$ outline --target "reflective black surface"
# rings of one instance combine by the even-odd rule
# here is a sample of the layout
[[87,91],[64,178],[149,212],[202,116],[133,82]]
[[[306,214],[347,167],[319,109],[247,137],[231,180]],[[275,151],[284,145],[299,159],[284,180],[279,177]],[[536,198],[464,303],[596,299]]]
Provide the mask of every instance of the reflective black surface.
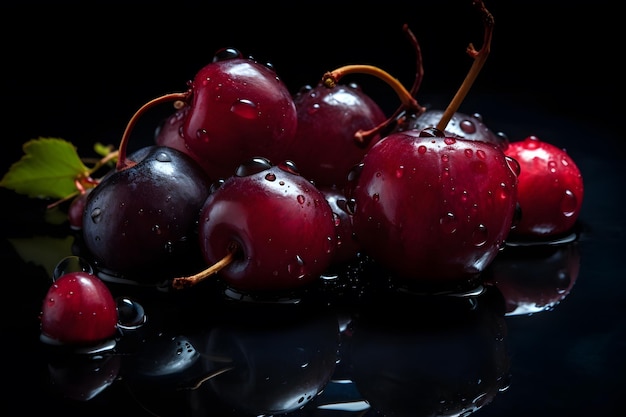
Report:
[[[583,173],[586,198],[573,242],[537,247],[507,247],[485,274],[485,285],[462,297],[428,296],[400,290],[382,279],[371,285],[367,278],[385,276],[374,268],[351,268],[302,297],[301,304],[258,304],[224,298],[217,283],[185,296],[112,284],[116,295],[139,301],[149,320],[137,329],[125,329],[114,350],[93,355],[66,355],[40,342],[38,315],[55,263],[77,249],[65,223],[44,213],[45,202],[32,201],[1,189],[0,244],[3,286],[4,403],[24,415],[107,416],[185,416],[282,414],[293,416],[429,416],[433,415],[518,416],[561,416],[617,415],[623,409],[626,333],[624,242],[624,133],[620,126],[622,110],[611,104],[623,82],[616,75],[614,10],[602,1],[582,9],[565,4],[548,12],[533,1],[489,7],[496,19],[492,54],[461,109],[467,113],[480,112],[489,126],[515,140],[533,134],[567,149]],[[2,172],[21,155],[21,143],[38,136],[64,137],[88,153],[93,142],[117,143],[130,116],[142,103],[165,92],[179,91],[217,49],[229,45],[273,63],[292,90],[316,81],[324,71],[349,63],[375,63],[411,85],[415,59],[399,28],[407,21],[423,46],[425,73],[420,101],[426,105],[445,106],[472,64],[462,52],[469,41],[481,44],[481,28],[464,2],[394,2],[369,8],[358,18],[357,4],[313,4],[296,14],[286,2],[216,7],[185,2],[134,10],[107,4],[83,13],[67,4],[47,5],[30,2],[1,6],[7,19],[15,18],[21,31],[2,27],[6,70],[1,92],[4,101]],[[137,128],[136,146],[149,141],[156,122],[170,110],[148,116]],[[372,92],[389,111],[398,104],[387,87],[372,82]]]

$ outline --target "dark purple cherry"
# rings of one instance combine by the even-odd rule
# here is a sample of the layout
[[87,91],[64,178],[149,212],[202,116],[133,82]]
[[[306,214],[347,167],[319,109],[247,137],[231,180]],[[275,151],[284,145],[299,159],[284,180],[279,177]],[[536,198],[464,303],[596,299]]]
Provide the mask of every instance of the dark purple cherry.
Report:
[[337,85],[331,89],[320,82],[316,87],[306,86],[294,98],[298,119],[296,138],[289,149],[288,157],[296,163],[302,175],[311,180],[318,186],[337,186],[342,187],[345,183],[349,170],[360,161],[372,144],[381,137],[377,132],[372,138],[359,138],[357,132],[369,131],[385,121],[387,116],[373,99],[364,93],[360,87],[354,84],[346,85]]
[[109,173],[89,195],[85,207],[83,222],[83,232],[84,242],[98,268],[119,275],[132,275],[141,281],[156,282],[154,273],[170,268],[179,268],[185,266],[176,262],[189,251],[197,250],[196,237],[198,214],[208,194],[210,182],[205,172],[187,155],[174,148],[151,146],[140,161],[126,168]]

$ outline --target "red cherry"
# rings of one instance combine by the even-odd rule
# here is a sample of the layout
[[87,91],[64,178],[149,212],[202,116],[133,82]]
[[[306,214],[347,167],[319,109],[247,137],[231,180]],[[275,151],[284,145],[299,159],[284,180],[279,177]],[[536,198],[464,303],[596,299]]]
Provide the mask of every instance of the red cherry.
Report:
[[318,186],[344,186],[350,169],[359,162],[373,143],[380,139],[380,134],[374,133],[371,138],[358,139],[355,134],[360,131],[368,131],[387,120],[384,112],[360,87],[353,84],[336,86],[332,89],[320,83],[314,87],[306,87],[297,94],[294,99],[297,110],[298,122],[296,136],[287,156],[296,163],[301,174],[312,181]]
[[[215,266],[232,255],[226,266],[219,270],[220,276],[230,287],[238,291],[263,292],[298,289],[312,283],[328,268],[335,253],[337,233],[333,213],[324,195],[309,181],[297,173],[294,166],[288,163],[272,166],[262,158],[256,158],[251,164],[242,166],[236,175],[225,180],[208,197],[200,214],[198,235],[202,251],[207,264]],[[193,284],[197,280],[182,277],[174,280],[173,287],[180,288]]]
[[423,137],[415,130],[390,135],[375,144],[365,157],[350,195],[354,200],[354,229],[357,239],[365,252],[401,277],[412,281],[435,282],[466,280],[480,273],[493,260],[503,244],[510,230],[516,205],[517,177],[500,147],[485,142],[441,137]]
[[198,71],[190,84],[189,93],[176,97],[183,103],[183,107],[177,111],[164,123],[156,137],[157,144],[170,146],[187,153],[193,157],[213,179],[225,178],[231,175],[240,163],[254,157],[260,156],[275,160],[284,160],[288,146],[293,141],[297,125],[296,109],[290,92],[272,67],[244,57],[236,49],[225,49],[217,52],[212,62]]
[[550,237],[564,233],[572,229],[580,214],[584,191],[582,175],[574,160],[569,156],[565,150],[547,142],[541,140],[535,136],[530,136],[523,140],[511,142],[505,152],[509,156],[515,159],[520,164],[518,199],[521,211],[521,215],[512,232],[515,236]]
[[113,337],[117,330],[117,315],[116,302],[108,287],[95,275],[80,271],[65,274],[56,280],[49,289],[43,302],[40,320],[42,336],[46,339],[61,344],[94,344]]

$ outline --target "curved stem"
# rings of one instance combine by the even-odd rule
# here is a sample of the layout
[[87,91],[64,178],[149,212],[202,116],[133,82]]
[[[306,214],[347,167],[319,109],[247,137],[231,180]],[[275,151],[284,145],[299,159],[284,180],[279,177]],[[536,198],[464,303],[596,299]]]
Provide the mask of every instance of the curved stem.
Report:
[[[390,117],[380,124],[369,130],[359,130],[355,132],[354,139],[362,145],[366,145],[373,137],[396,121],[397,116],[403,108],[416,112],[423,112],[423,108],[419,105],[417,101],[411,94],[399,81],[399,80],[380,68],[372,65],[347,65],[325,73],[322,79],[322,83],[329,88],[333,88],[342,77],[351,74],[362,74],[373,75],[388,84],[396,92],[402,103],[399,109]],[[404,30],[408,30],[406,24]]]
[[444,131],[449,122],[462,103],[481,70],[489,54],[493,32],[494,23],[494,18],[486,8],[482,0],[473,0],[473,6],[477,7],[483,18],[484,32],[483,44],[480,50],[477,51],[471,42],[466,51],[474,60],[472,65],[462,84],[449,104],[436,127],[439,130]]
[[418,108],[419,106],[414,98],[399,81],[399,80],[380,68],[372,65],[346,65],[324,74],[322,81],[325,86],[332,89],[338,82],[343,77],[350,74],[366,74],[375,76],[391,86],[405,106],[411,108]]
[[173,289],[182,289],[191,287],[203,281],[209,277],[217,273],[231,263],[235,256],[235,250],[231,249],[223,258],[214,264],[198,273],[190,276],[173,278],[171,285]]
[[127,162],[126,158],[127,154],[127,147],[130,135],[131,132],[140,116],[151,107],[165,102],[176,101],[184,101],[189,97],[189,92],[183,93],[175,93],[167,94],[149,101],[143,105],[140,109],[136,111],[129,121],[123,134],[118,150],[118,160],[115,169],[120,170],[132,164]]

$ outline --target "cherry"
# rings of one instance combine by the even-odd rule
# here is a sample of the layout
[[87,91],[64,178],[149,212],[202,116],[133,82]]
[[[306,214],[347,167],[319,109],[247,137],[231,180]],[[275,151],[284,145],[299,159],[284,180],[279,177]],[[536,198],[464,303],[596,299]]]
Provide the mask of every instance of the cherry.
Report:
[[372,129],[386,120],[386,116],[377,103],[364,93],[361,87],[354,84],[339,85],[334,88],[328,88],[321,82],[314,87],[306,86],[297,93],[294,99],[298,117],[298,124],[295,140],[289,149],[288,157],[296,163],[301,174],[312,181],[318,186],[344,186],[350,169],[359,162],[370,147],[382,136],[376,131],[366,138],[357,135],[358,132]]
[[166,95],[147,104],[147,106],[167,100],[177,100],[180,108],[162,126],[155,139],[157,144],[170,146],[187,153],[195,159],[213,179],[229,176],[241,162],[257,156],[262,156],[274,160],[281,160],[285,158],[287,148],[294,139],[297,126],[296,108],[291,95],[286,86],[269,64],[262,64],[251,58],[244,58],[238,50],[229,48],[218,51],[212,62],[198,71],[193,80],[189,82],[189,91],[181,94]]
[[344,192],[335,187],[323,187],[318,187],[324,195],[332,210],[335,217],[335,222],[337,233],[337,247],[333,259],[332,264],[337,265],[346,263],[355,259],[359,252],[360,246],[354,236],[352,216],[347,209],[348,202]]
[[365,157],[355,176],[350,195],[356,205],[353,209],[354,232],[364,251],[402,278],[420,281],[451,281],[470,278],[480,273],[494,259],[508,235],[515,211],[517,177],[505,155],[499,147],[485,142],[444,137],[442,132],[435,130],[441,136],[427,136],[427,132],[410,131],[393,133],[375,144]]
[[[449,137],[454,137],[472,140],[480,140],[500,146],[504,149],[507,148],[509,141],[506,135],[501,132],[495,133],[485,125],[482,114],[476,113],[471,115],[457,111],[453,115],[444,129],[444,134]],[[403,131],[408,130],[421,130],[431,127],[436,127],[444,114],[444,110],[433,109],[429,109],[420,114],[404,114],[399,120],[397,130]]]
[[521,211],[521,215],[511,233],[517,237],[533,237],[550,238],[571,231],[579,216],[582,206],[584,191],[583,179],[580,170],[573,159],[567,154],[566,150],[542,140],[535,136],[529,136],[523,140],[511,142],[505,153],[516,160],[520,166],[518,198]]
[[200,209],[208,194],[210,182],[205,172],[187,155],[175,149],[165,147],[151,146],[135,153],[138,161],[134,165],[118,168],[107,176],[90,192],[85,205],[82,232],[84,243],[97,267],[113,275],[124,275],[145,283],[156,283],[165,272],[173,268],[179,271],[186,266],[182,261],[195,251],[199,253],[196,242],[196,225]]
[[43,302],[40,319],[42,340],[52,343],[75,345],[86,345],[95,344],[114,337],[117,331],[117,323],[118,319],[115,300],[107,286],[96,275],[82,271],[74,271],[61,276],[49,288]]
[[[333,213],[324,195],[307,179],[300,175],[292,162],[288,161],[274,166],[266,158],[257,158],[239,167],[236,174],[226,179],[208,196],[200,214],[198,235],[203,255],[208,265],[226,263],[219,272],[222,279],[233,289],[244,292],[262,292],[297,289],[302,288],[315,281],[330,264],[335,252],[337,233]],[[177,278],[172,282],[175,288],[185,287],[205,278],[206,273],[202,272],[202,278],[186,277]]]

